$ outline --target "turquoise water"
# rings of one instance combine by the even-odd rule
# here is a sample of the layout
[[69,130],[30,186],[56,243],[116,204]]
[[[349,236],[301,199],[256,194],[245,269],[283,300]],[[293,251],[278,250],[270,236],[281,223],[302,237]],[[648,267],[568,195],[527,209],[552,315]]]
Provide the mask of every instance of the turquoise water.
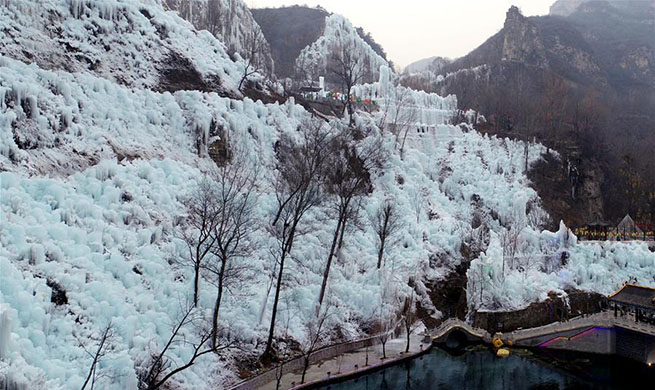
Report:
[[325,387],[322,390],[362,390],[453,389],[498,390],[519,389],[542,390],[614,389],[655,389],[655,368],[649,369],[646,365],[619,358],[565,353],[514,351],[508,358],[500,359],[487,347],[471,347],[457,356],[438,348],[423,357],[350,381]]

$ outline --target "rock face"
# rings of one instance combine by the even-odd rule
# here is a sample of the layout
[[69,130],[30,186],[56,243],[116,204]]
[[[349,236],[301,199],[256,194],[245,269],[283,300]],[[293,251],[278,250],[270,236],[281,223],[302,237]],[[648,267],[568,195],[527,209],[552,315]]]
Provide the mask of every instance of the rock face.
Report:
[[328,87],[336,87],[341,83],[334,78],[330,69],[335,66],[328,62],[341,53],[341,47],[346,47],[345,53],[356,53],[358,60],[358,69],[361,73],[360,83],[370,83],[378,80],[380,66],[389,65],[380,46],[374,43],[371,37],[353,26],[349,20],[342,16],[329,13],[322,9],[295,6],[286,8],[253,10],[256,20],[262,25],[262,29],[273,50],[273,56],[280,65],[276,72],[279,77],[288,77],[303,83],[309,80],[317,81],[320,76],[325,76]]
[[261,27],[266,38],[270,44],[275,65],[275,74],[281,78],[293,77],[295,68],[295,62],[302,50],[318,39],[323,33],[325,29],[325,21],[329,13],[322,9],[294,6],[292,7],[273,8],[251,9],[252,15]]
[[[445,77],[430,79],[430,88],[443,95],[456,94],[461,107],[472,107],[482,112],[493,124],[492,132],[508,132],[504,136],[517,137],[519,132],[533,129],[533,135],[543,140],[552,139],[552,144],[564,157],[561,163],[580,160],[581,175],[577,196],[572,200],[567,178],[546,188],[553,197],[549,211],[553,216],[563,216],[568,223],[583,223],[593,219],[606,220],[617,218],[611,211],[621,209],[624,215],[631,205],[621,196],[613,194],[609,183],[621,183],[618,167],[624,154],[647,156],[655,145],[655,136],[642,130],[650,128],[655,110],[655,12],[652,1],[563,1],[555,4],[551,15],[539,17],[524,17],[516,7],[509,8],[503,29],[467,55],[446,65],[440,73]],[[554,126],[527,123],[538,118],[548,104],[549,95],[562,103],[567,119]],[[584,97],[587,110],[595,111],[595,130],[583,135],[570,122]],[[648,177],[648,160],[643,157],[638,168],[644,177]],[[558,89],[553,81],[558,79],[563,87]],[[625,140],[624,144],[616,144],[615,139]],[[541,122],[548,122],[548,113]]]
[[[194,25],[196,29],[209,31],[226,45],[229,53],[239,53],[242,57],[247,58],[254,34],[261,34],[261,29],[255,20],[250,10],[242,0],[162,0],[163,5],[170,10],[177,11],[180,16]],[[267,41],[258,51],[258,61],[268,74],[272,74],[274,70],[274,63],[270,46]]]
[[[628,7],[629,1],[616,6],[606,2],[585,1],[576,2],[567,0],[553,6],[555,16],[535,17],[524,17],[516,6],[509,9],[503,29],[469,54],[444,67],[444,73],[486,65],[492,67],[508,62],[545,69],[574,82],[613,88],[655,87],[655,39],[655,8],[644,6],[645,2],[636,0],[636,6]],[[575,9],[564,18],[559,10],[576,5]]]
[[531,23],[522,15],[517,7],[512,6],[507,13],[504,29],[504,37],[501,57],[503,61],[511,61],[525,63],[523,64],[544,68],[548,66],[548,61],[546,57],[545,48],[541,41],[537,27]]

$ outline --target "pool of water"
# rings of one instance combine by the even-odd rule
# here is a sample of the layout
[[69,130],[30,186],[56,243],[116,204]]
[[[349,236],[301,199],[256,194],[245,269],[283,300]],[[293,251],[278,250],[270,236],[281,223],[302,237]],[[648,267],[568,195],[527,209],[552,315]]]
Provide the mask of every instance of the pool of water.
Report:
[[650,368],[643,364],[616,357],[543,351],[514,350],[508,358],[497,358],[491,349],[484,346],[468,347],[460,353],[454,354],[436,348],[428,354],[411,361],[349,381],[324,387],[323,390],[361,390],[450,389],[501,390],[514,389],[551,390],[608,389],[625,389],[650,388],[655,381],[655,367]]

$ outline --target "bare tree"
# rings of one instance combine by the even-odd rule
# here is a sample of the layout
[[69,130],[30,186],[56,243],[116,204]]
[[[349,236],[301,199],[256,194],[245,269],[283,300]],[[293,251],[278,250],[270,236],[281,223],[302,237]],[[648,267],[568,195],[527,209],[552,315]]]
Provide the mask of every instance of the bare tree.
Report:
[[387,201],[378,208],[373,220],[373,227],[378,240],[378,250],[377,269],[381,268],[386,247],[390,240],[399,230],[401,226],[400,223],[400,218],[394,205],[391,201]]
[[413,195],[411,199],[412,206],[413,206],[416,218],[416,223],[419,224],[421,215],[426,204],[426,198],[429,193],[427,187],[419,187]]
[[519,250],[519,237],[523,230],[523,226],[519,226],[522,225],[518,223],[508,229],[503,229],[500,235],[503,252],[502,272],[502,276],[505,277],[505,268],[508,261],[510,262],[510,269],[514,267],[515,263],[516,256]]
[[82,390],[86,389],[87,385],[91,382],[91,389],[93,389],[97,380],[104,375],[98,375],[97,369],[99,364],[110,350],[111,350],[114,337],[114,333],[112,324],[110,321],[98,337],[91,337],[91,340],[97,344],[96,350],[93,352],[89,351],[86,345],[86,341],[81,339],[79,336],[75,335],[76,338],[80,346],[85,352],[88,355],[92,358],[92,363],[89,369],[89,371],[81,389]]
[[233,155],[233,159],[231,163],[218,168],[213,174],[216,185],[215,193],[215,210],[217,214],[212,232],[213,245],[209,248],[214,257],[205,264],[205,268],[211,275],[217,286],[217,292],[213,310],[211,340],[212,347],[217,348],[219,310],[226,285],[228,280],[235,281],[243,278],[243,269],[233,264],[236,258],[244,257],[252,253],[253,247],[248,240],[250,235],[256,228],[253,213],[257,200],[254,189],[256,184],[257,169],[249,164],[243,151],[236,151]]
[[188,247],[189,255],[188,260],[193,267],[194,272],[193,293],[193,301],[194,307],[197,306],[198,300],[199,282],[201,270],[215,243],[215,237],[213,233],[219,214],[217,209],[215,189],[209,178],[205,176],[197,183],[197,187],[183,202],[186,208],[186,222],[191,229],[182,229],[182,238]]
[[387,359],[386,352],[386,345],[388,341],[391,337],[391,332],[394,325],[392,319],[382,313],[382,309],[380,312],[379,325],[379,333],[377,337],[380,342],[382,349],[383,354],[382,359]]
[[[287,308],[287,312],[284,332],[285,338],[289,339],[289,327],[292,315],[290,308],[293,306],[290,303],[290,299],[288,293],[285,299]],[[276,381],[276,390],[279,390],[281,387],[281,382],[284,375],[284,370],[285,362],[283,359],[276,367],[275,371]],[[288,355],[289,343],[285,343],[284,355]]]
[[261,30],[255,28],[250,32],[248,37],[245,42],[245,46],[243,49],[243,54],[245,65],[241,79],[238,86],[239,92],[242,88],[245,81],[251,76],[257,73],[263,73],[264,64],[263,63],[262,54],[265,50],[267,42]]
[[329,331],[328,326],[329,319],[331,316],[331,306],[328,299],[327,303],[316,317],[309,315],[305,322],[305,340],[299,345],[302,353],[303,367],[301,378],[301,383],[305,383],[305,376],[310,364],[311,355],[325,343]]
[[391,125],[391,131],[395,134],[397,139],[402,135],[402,141],[400,142],[400,155],[402,160],[404,157],[405,146],[409,131],[413,129],[417,121],[418,113],[410,89],[404,88],[399,93],[396,99],[393,118]]
[[374,167],[380,165],[382,160],[382,150],[377,143],[373,143],[359,153],[351,142],[353,138],[344,134],[335,139],[328,163],[329,169],[326,174],[325,185],[327,193],[334,195],[332,206],[337,216],[337,225],[335,229],[326,265],[324,271],[323,279],[319,296],[319,302],[316,310],[317,316],[325,296],[331,266],[335,255],[339,253],[342,247],[344,234],[348,223],[358,219],[361,206],[361,197],[371,191],[371,186],[369,170]]
[[[408,353],[410,348],[410,343],[411,335],[418,325],[418,315],[416,309],[416,303],[414,286],[412,286],[412,291],[410,296],[406,297],[403,304],[401,313],[402,315],[402,321],[405,328],[406,334],[406,347],[405,352]],[[410,280],[410,286],[417,281]]]
[[[148,390],[154,390],[162,388],[172,377],[189,368],[194,365],[197,359],[204,355],[219,351],[210,345],[211,331],[202,327],[197,327],[197,342],[192,342],[188,341],[185,336],[185,328],[193,325],[197,325],[198,319],[195,314],[195,308],[191,305],[185,308],[180,320],[174,326],[170,336],[166,343],[159,353],[154,354],[147,370],[140,378],[140,388]],[[170,369],[173,362],[168,356],[169,349],[176,343],[183,343],[191,348],[191,352],[186,361],[178,365],[174,368]],[[222,349],[229,348],[230,344],[220,348]]]
[[[220,0],[207,0],[207,30],[213,35],[220,38],[220,31],[219,31],[221,24],[221,7]],[[193,2],[189,1],[191,7]]]
[[350,119],[350,125],[354,123],[353,115],[354,111],[351,99],[352,89],[363,77],[363,60],[359,51],[355,49],[353,40],[345,40],[343,36],[333,49],[330,60],[329,71],[338,79],[341,84],[343,93],[347,98],[345,104],[344,111],[347,108]]
[[331,131],[326,131],[321,122],[305,123],[305,128],[303,133],[304,139],[300,145],[288,138],[283,137],[277,148],[278,160],[278,167],[274,187],[278,207],[270,226],[272,234],[277,240],[279,245],[274,255],[277,263],[277,280],[268,337],[262,360],[266,361],[271,358],[273,354],[272,345],[280,293],[282,286],[285,263],[292,249],[296,237],[299,233],[300,222],[309,210],[318,205],[324,200],[321,189],[328,154],[327,150],[331,137]]
[[412,95],[412,91],[409,88],[397,87],[395,97],[389,96],[385,96],[384,107],[381,111],[382,114],[378,123],[378,127],[383,130],[388,129],[396,138],[397,143],[400,147],[401,160],[403,157],[405,144],[410,130],[415,128],[418,116],[418,112]]

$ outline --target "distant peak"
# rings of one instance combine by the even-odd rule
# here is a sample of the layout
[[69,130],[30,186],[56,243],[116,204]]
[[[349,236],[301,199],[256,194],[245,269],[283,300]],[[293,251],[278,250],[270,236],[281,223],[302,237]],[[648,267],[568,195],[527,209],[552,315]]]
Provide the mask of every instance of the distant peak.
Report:
[[507,16],[514,15],[523,16],[520,10],[517,6],[512,5],[507,12]]
[[560,16],[568,16],[574,12],[581,4],[585,2],[585,0],[558,0],[550,7],[550,14]]
[[525,20],[525,18],[518,7],[516,6],[511,6],[507,12],[506,15],[505,27],[506,26],[515,22],[521,22]]

